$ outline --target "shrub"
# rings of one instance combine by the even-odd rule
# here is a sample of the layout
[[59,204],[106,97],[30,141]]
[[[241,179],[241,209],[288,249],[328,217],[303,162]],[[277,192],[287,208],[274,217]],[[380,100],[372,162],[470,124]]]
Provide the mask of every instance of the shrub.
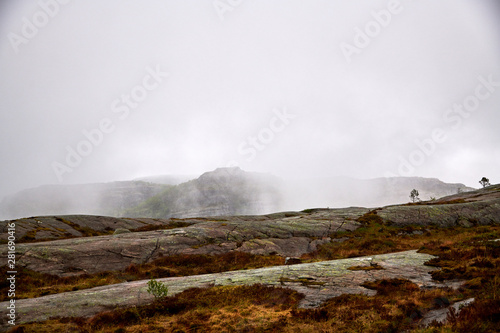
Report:
[[147,283],[148,287],[147,292],[151,294],[156,298],[163,298],[167,296],[168,292],[168,287],[164,284],[155,280],[154,278]]

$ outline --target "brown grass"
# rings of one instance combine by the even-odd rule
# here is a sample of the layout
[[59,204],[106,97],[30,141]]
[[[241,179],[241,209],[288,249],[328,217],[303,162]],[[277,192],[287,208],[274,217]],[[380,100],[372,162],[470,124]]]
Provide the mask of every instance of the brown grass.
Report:
[[66,332],[68,328],[78,328],[77,332],[219,332],[227,331],[255,332],[258,327],[272,328],[280,326],[280,322],[289,315],[290,309],[294,308],[303,297],[296,292],[288,289],[258,285],[252,286],[220,287],[202,289],[196,288],[187,290],[175,296],[166,298],[144,306],[101,313],[91,318],[64,318],[38,323],[23,325],[24,332]]
[[[365,286],[377,291],[376,296],[354,295],[343,295],[331,299],[317,309],[297,309],[301,296],[297,292],[286,289],[256,285],[252,286],[199,288],[189,289],[175,296],[144,306],[101,313],[91,318],[62,318],[40,323],[23,325],[25,332],[65,332],[72,328],[77,332],[362,332],[387,332],[418,331],[415,326],[425,313],[432,309],[439,308],[441,303],[435,300],[443,300],[454,302],[462,299],[466,296],[460,291],[445,289],[421,290],[410,281],[401,279],[392,279],[366,283]],[[497,303],[478,303],[478,308],[483,310],[482,322],[490,323],[496,318],[491,308],[485,309],[486,305],[493,306]],[[465,312],[450,323],[450,328],[465,328],[477,327],[470,324],[465,325],[462,316],[469,319],[475,312]],[[490,325],[486,329],[495,328]],[[472,330],[468,332],[482,331]]]
[[384,268],[378,264],[377,263],[373,263],[367,266],[352,266],[347,268],[350,270],[357,271],[361,270],[365,271],[374,270],[383,270]]
[[[431,274],[435,280],[463,279],[467,282],[459,290],[445,289],[420,290],[413,282],[401,279],[381,280],[364,284],[364,287],[378,291],[375,296],[355,295],[344,295],[333,298],[317,309],[297,309],[301,297],[296,292],[285,289],[260,286],[242,287],[219,287],[204,289],[193,289],[147,306],[98,314],[92,318],[68,318],[22,326],[26,332],[135,332],[403,332],[498,332],[500,327],[500,242],[490,241],[500,238],[500,226],[487,226],[443,228],[410,226],[402,228],[381,224],[374,210],[362,218],[364,226],[351,233],[342,232],[331,234],[333,238],[348,238],[343,242],[333,242],[320,246],[316,252],[302,257],[310,261],[336,259],[393,252],[414,249],[437,256],[427,263],[440,268]],[[122,274],[139,277],[156,278],[171,274],[196,274],[233,269],[252,268],[282,264],[284,259],[276,256],[251,256],[247,254],[235,253],[227,256],[182,256],[164,257],[151,264],[131,266]],[[447,325],[433,325],[426,329],[418,329],[418,322],[426,312],[449,302],[453,303],[473,296],[477,300],[466,308],[459,315],[451,313]],[[310,281],[296,280],[306,286]]]
[[[111,271],[67,277],[61,277],[37,272],[24,268],[19,270],[16,280],[16,298],[18,299],[38,297],[51,294],[91,288],[99,286],[137,280],[216,273],[220,272],[280,265],[284,264],[284,258],[276,255],[257,255],[241,252],[231,252],[220,255],[178,255],[161,257],[149,263],[140,265],[132,264],[123,271]],[[8,300],[7,291],[9,287],[7,280],[2,280],[0,284],[0,301]],[[8,270],[7,266],[0,267],[0,272],[4,277]]]
[[469,202],[462,198],[458,199],[453,199],[445,201],[434,201],[436,200],[423,201],[412,203],[403,204],[402,206],[410,206],[429,205],[437,205],[456,204],[465,203]]
[[131,232],[156,231],[154,230],[165,230],[170,229],[187,227],[194,224],[192,222],[188,222],[172,220],[165,224],[150,224],[140,227],[133,229],[131,229]]
[[[352,232],[340,232],[334,233],[330,236],[335,239],[342,238],[347,238],[347,240],[340,242],[331,242],[318,246],[318,249],[314,252],[303,255],[301,259],[312,260],[330,260],[365,256],[418,249],[426,253],[435,254],[430,252],[432,248],[454,244],[461,244],[468,241],[476,242],[481,240],[496,239],[500,239],[500,226],[482,226],[470,228],[462,227],[447,228],[414,226],[399,227],[386,225],[377,222],[370,222]],[[371,212],[368,219],[376,221],[376,219]]]

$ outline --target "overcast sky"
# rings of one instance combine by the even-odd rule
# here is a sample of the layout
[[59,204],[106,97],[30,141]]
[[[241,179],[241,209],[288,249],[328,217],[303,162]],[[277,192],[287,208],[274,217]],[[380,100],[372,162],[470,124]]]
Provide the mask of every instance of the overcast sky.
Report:
[[399,1],[289,0],[160,0],[136,1],[2,0],[0,4],[0,197],[36,185],[114,181],[158,174],[199,174],[222,166],[239,165],[243,170],[268,172],[285,177],[347,176],[369,178],[393,175],[435,177],[448,182],[461,182],[478,188],[481,176],[489,177],[493,184],[500,182],[500,9],[495,0],[403,0]]

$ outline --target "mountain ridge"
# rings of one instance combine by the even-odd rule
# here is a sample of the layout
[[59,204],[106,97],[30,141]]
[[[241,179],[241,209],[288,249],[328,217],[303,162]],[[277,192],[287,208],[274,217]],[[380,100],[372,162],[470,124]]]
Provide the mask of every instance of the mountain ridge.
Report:
[[[41,217],[2,222],[4,229],[15,223],[16,236],[27,235],[16,242],[16,250],[24,275],[31,274],[16,291],[21,297],[15,302],[21,324],[39,320],[44,327],[48,318],[79,315],[79,324],[86,322],[87,318],[112,308],[137,307],[154,301],[145,288],[152,277],[168,285],[170,297],[192,287],[235,286],[261,284],[291,288],[305,295],[304,301],[299,304],[305,308],[324,309],[334,297],[354,293],[376,295],[389,290],[388,300],[403,296],[396,290],[375,288],[374,282],[385,288],[405,278],[415,284],[412,288],[418,295],[432,288],[461,288],[459,292],[486,300],[491,299],[491,289],[481,289],[498,275],[498,244],[500,217],[500,183],[481,189],[423,202],[372,208],[309,209],[299,212],[285,212],[256,216],[235,216],[189,219],[119,219],[100,216],[63,216]],[[6,269],[9,247],[6,239],[2,239],[0,266]],[[432,314],[432,301],[437,295],[431,291],[424,309],[425,313]],[[80,287],[64,283],[75,278],[87,290],[79,291]],[[0,322],[0,332],[9,328],[5,317]],[[333,309],[345,311],[345,298],[341,307]],[[451,289],[447,298],[458,294]],[[403,285],[404,297],[408,292],[407,285]],[[408,309],[405,302],[398,310]],[[48,282],[45,274],[53,275]],[[9,306],[4,296],[3,306]],[[491,301],[486,308],[496,306]],[[286,257],[295,257],[293,262]]]
[[185,182],[177,183],[185,179],[177,175],[168,175],[145,177],[140,179],[156,180],[160,183],[138,180],[104,183],[73,185],[45,185],[35,188],[24,190],[4,199],[0,204],[0,219],[12,219],[30,216],[86,214],[119,217],[146,217],[157,218],[229,215],[262,214],[287,210],[300,210],[312,207],[334,207],[338,208],[350,206],[375,207],[391,204],[409,202],[409,192],[414,188],[418,190],[423,200],[455,194],[459,191],[469,191],[474,189],[459,183],[452,184],[443,182],[436,178],[410,177],[359,179],[347,177],[328,177],[297,180],[291,179],[286,180],[267,173],[249,172],[237,168],[220,168],[204,173],[198,177]]

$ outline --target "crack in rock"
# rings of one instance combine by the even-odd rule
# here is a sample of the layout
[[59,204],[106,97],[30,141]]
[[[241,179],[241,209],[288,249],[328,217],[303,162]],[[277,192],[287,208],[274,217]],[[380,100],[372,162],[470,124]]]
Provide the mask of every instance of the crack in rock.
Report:
[[159,244],[159,240],[161,239],[157,238],[155,246],[151,253],[145,258],[144,263],[146,263],[152,258],[156,251],[160,248]]

